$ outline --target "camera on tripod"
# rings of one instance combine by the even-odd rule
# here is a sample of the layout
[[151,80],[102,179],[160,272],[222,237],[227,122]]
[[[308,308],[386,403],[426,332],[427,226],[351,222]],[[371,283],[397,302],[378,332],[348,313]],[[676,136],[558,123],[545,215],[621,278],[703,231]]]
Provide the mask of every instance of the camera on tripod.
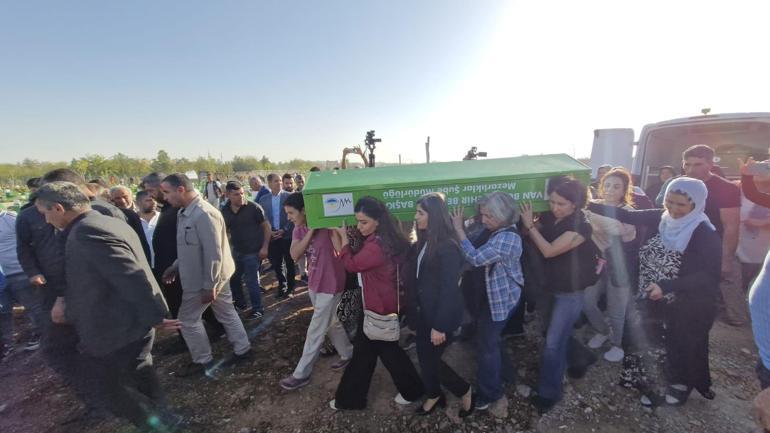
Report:
[[374,151],[377,143],[381,142],[383,140],[379,138],[374,138],[375,130],[371,130],[366,132],[365,144],[369,152],[369,167],[375,167],[375,160]]
[[487,152],[479,152],[476,146],[474,146],[470,148],[470,149],[467,153],[463,159],[464,160],[476,160],[480,157],[487,157]]

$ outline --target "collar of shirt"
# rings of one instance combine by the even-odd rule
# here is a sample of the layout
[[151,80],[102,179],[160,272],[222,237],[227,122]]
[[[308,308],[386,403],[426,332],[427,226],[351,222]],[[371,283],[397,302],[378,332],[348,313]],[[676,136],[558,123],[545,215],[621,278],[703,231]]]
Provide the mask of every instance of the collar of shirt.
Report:
[[196,195],[194,199],[186,206],[180,209],[179,214],[181,216],[185,216],[189,215],[188,209],[192,210],[192,209],[198,205],[201,199],[200,195]]

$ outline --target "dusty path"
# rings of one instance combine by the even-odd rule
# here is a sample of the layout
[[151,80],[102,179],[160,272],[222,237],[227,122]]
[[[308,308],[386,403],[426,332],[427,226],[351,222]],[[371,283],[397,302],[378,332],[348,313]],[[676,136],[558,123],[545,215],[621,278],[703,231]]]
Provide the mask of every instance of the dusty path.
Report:
[[[291,300],[275,301],[271,290],[264,299],[268,314],[259,322],[246,324],[258,356],[252,363],[218,371],[214,378],[176,378],[172,373],[189,361],[189,355],[157,356],[156,363],[164,387],[172,403],[191,418],[190,432],[436,432],[550,432],[661,433],[665,432],[748,433],[755,429],[750,414],[751,399],[759,391],[752,371],[757,357],[749,328],[734,328],[717,324],[711,334],[711,362],[717,398],[709,402],[695,393],[684,407],[647,410],[638,405],[638,395],[617,385],[619,366],[600,360],[585,378],[567,383],[564,401],[546,416],[538,417],[521,394],[535,384],[539,339],[532,328],[527,337],[507,341],[520,377],[519,386],[506,387],[508,409],[497,407],[500,418],[488,413],[478,414],[463,422],[456,417],[459,402],[450,396],[448,409],[424,418],[412,416],[414,407],[400,407],[392,401],[396,391],[384,369],[379,365],[371,387],[367,411],[336,413],[328,408],[341,374],[328,368],[336,357],[319,359],[309,386],[294,392],[283,391],[277,382],[292,371],[301,353],[305,330],[312,313],[307,295],[302,291]],[[40,353],[16,353],[0,364],[0,431],[4,433],[55,432],[133,432],[132,428],[122,421],[83,419],[81,405],[45,366]],[[473,378],[475,367],[472,345],[460,341],[447,350],[448,362],[466,377]],[[223,358],[229,354],[229,344],[224,340],[214,344],[216,355]],[[157,344],[156,354],[173,342],[173,336],[165,336]]]

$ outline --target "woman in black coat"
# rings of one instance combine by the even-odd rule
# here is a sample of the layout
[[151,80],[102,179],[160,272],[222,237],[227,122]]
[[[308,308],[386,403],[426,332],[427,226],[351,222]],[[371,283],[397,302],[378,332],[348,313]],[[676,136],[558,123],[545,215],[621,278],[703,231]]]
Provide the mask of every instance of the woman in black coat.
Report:
[[[661,309],[665,323],[666,372],[668,383],[665,398],[667,404],[676,406],[684,404],[693,388],[700,392],[706,399],[713,399],[709,366],[709,333],[716,315],[716,305],[719,294],[721,251],[721,239],[704,213],[707,191],[705,184],[697,179],[682,177],[669,182],[665,197],[665,209],[630,211],[615,209],[617,219],[624,223],[647,226],[658,230],[654,236],[642,245],[640,252],[639,298],[651,300]],[[606,207],[592,204],[589,209],[598,213],[605,213]],[[651,405],[655,400],[646,394],[642,398],[642,404]]]
[[432,412],[436,406],[445,407],[446,401],[441,389],[442,385],[462,400],[463,412],[468,414],[472,408],[471,388],[468,382],[463,379],[443,361],[441,357],[453,334],[460,326],[464,309],[459,280],[464,261],[452,225],[444,196],[438,193],[429,193],[417,200],[415,220],[417,239],[411,265],[415,273],[408,279],[414,281],[410,289],[412,313],[411,321],[417,331],[416,345],[422,378],[426,389],[427,398],[417,410],[419,415],[426,415]]

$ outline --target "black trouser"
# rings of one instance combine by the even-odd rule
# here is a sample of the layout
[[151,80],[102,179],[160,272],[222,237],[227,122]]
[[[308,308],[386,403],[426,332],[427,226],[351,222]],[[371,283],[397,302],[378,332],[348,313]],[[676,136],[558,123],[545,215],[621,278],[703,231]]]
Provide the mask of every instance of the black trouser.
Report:
[[[153,340],[149,335],[144,338],[129,344],[105,356],[90,357],[92,367],[90,374],[98,380],[98,394],[103,400],[110,411],[117,416],[124,417],[139,428],[148,426],[154,416],[162,423],[168,416],[162,391],[148,354]],[[146,358],[138,359],[143,354],[147,354]]]
[[90,360],[79,352],[77,348],[79,341],[75,328],[70,325],[61,325],[53,323],[50,318],[50,309],[44,309],[41,346],[42,353],[48,365],[86,406],[87,410],[104,409],[104,402],[96,396],[97,382],[89,373],[91,369]]
[[340,409],[364,409],[367,404],[367,396],[378,357],[390,374],[396,387],[405,400],[414,401],[420,398],[424,393],[424,388],[420,377],[411,361],[397,341],[393,342],[377,341],[368,339],[359,325],[359,331],[353,343],[354,345],[353,355],[343,374],[335,395],[335,406]]
[[[172,319],[176,319],[182,302],[183,289],[180,282],[179,277],[170,284],[164,284],[162,280],[162,272],[154,270],[154,274],[164,296]],[[224,327],[216,318],[210,306],[203,313],[202,318],[206,325],[207,331],[217,337],[225,333]],[[181,338],[181,331],[178,331],[179,337]]]
[[[290,254],[291,239],[281,238],[270,242],[268,252],[268,257],[280,286],[286,286],[290,291],[294,289],[296,283],[295,281],[296,267],[295,263]],[[285,262],[286,273],[284,277],[283,266]]]
[[48,365],[86,406],[89,410],[105,408],[103,402],[95,396],[96,382],[88,373],[89,369],[89,360],[78,351],[79,338],[73,325],[64,324],[55,324],[51,318],[51,311],[56,299],[56,293],[44,287],[40,327],[41,333],[41,351]]
[[716,315],[716,305],[705,302],[697,303],[687,298],[680,297],[666,307],[666,368],[667,378],[670,384],[682,384],[695,389],[702,393],[708,391],[712,384],[709,363],[709,333]]
[[451,336],[447,333],[447,340],[442,344],[436,347],[430,340],[430,328],[421,326],[417,328],[416,345],[422,380],[425,387],[425,393],[427,398],[437,398],[442,394],[441,389],[442,384],[454,395],[458,397],[464,396],[470,388],[469,384],[441,359],[442,354],[451,342]]

